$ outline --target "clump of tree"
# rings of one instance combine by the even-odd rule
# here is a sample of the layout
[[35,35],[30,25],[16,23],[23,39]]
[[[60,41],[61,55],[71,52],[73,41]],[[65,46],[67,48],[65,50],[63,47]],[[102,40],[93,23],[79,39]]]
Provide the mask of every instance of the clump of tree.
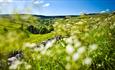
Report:
[[50,25],[51,21],[52,20],[47,19],[49,20],[43,19],[39,19],[41,18],[30,15],[24,14],[26,15],[22,14],[24,15],[16,14],[12,16],[12,20],[10,20],[16,24],[19,24],[20,25],[19,29],[21,29],[23,31],[27,30],[28,31],[31,33],[36,34],[43,34],[48,33],[52,31],[53,31],[53,27],[51,23]]
[[49,26],[42,24],[38,25],[40,26],[34,26],[30,25],[27,29],[29,31],[34,34],[44,34],[49,33],[54,30],[52,25],[47,25]]

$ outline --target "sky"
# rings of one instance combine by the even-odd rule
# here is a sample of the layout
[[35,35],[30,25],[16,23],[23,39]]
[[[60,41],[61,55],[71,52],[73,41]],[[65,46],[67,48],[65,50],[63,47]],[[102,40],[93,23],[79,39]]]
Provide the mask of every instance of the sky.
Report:
[[15,11],[19,13],[25,13],[41,15],[79,15],[81,13],[95,13],[110,11],[114,11],[115,9],[115,0],[0,0],[0,13],[3,14],[9,14],[14,12]]

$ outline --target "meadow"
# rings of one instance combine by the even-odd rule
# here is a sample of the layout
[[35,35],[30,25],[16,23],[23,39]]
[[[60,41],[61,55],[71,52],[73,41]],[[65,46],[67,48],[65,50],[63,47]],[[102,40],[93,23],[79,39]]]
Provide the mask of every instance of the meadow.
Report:
[[42,19],[38,17],[27,14],[22,14],[24,15],[19,14],[15,14],[7,16],[0,16],[0,70],[115,70],[115,14],[114,12],[112,13],[106,13],[98,14],[100,13],[94,14],[82,14],[78,16],[67,16],[64,18],[52,18],[54,19],[47,18]]

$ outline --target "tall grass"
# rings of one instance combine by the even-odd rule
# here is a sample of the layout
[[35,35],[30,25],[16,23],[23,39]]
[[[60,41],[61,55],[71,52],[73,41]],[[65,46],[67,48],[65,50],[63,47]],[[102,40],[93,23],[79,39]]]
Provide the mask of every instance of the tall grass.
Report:
[[[14,17],[16,22],[18,21],[19,21],[19,23],[15,23],[15,22],[11,22],[10,19],[6,18],[1,18],[0,21],[0,68],[2,70],[14,69],[17,70],[114,70],[115,68],[114,66],[115,62],[115,58],[114,60],[115,54],[114,49],[115,49],[114,45],[115,45],[115,19],[115,15],[110,13],[111,14],[107,14],[87,15],[82,15],[78,17],[67,17],[66,19],[64,18],[52,19],[52,25],[54,29],[55,30],[51,32],[46,34],[32,34],[25,29],[30,25],[30,23],[22,22],[23,21],[19,19]],[[8,61],[10,53],[11,53],[18,50],[18,51],[21,50],[23,54],[23,55],[20,59],[16,59],[12,64],[8,65]],[[40,22],[35,19],[33,21],[32,17],[28,20],[35,24],[36,27],[37,25]],[[60,35],[63,37],[59,40],[57,40],[53,37]],[[49,40],[47,39],[51,39],[45,45],[41,44],[42,41]],[[22,23],[24,24],[23,29],[24,30],[20,30],[20,26],[23,24],[19,24]]]

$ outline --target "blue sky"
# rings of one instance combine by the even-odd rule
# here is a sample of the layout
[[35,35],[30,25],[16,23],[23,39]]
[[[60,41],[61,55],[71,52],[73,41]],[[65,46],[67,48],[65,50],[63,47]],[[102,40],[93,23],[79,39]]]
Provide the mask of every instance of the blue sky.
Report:
[[[80,12],[86,13],[90,13],[99,12],[106,10],[114,11],[115,9],[115,0],[5,0],[7,1],[3,0],[0,0],[0,10],[2,14],[6,14],[10,13],[14,10],[16,10],[20,13],[29,13],[41,15],[76,15],[80,14]],[[27,11],[28,10],[30,11]]]

